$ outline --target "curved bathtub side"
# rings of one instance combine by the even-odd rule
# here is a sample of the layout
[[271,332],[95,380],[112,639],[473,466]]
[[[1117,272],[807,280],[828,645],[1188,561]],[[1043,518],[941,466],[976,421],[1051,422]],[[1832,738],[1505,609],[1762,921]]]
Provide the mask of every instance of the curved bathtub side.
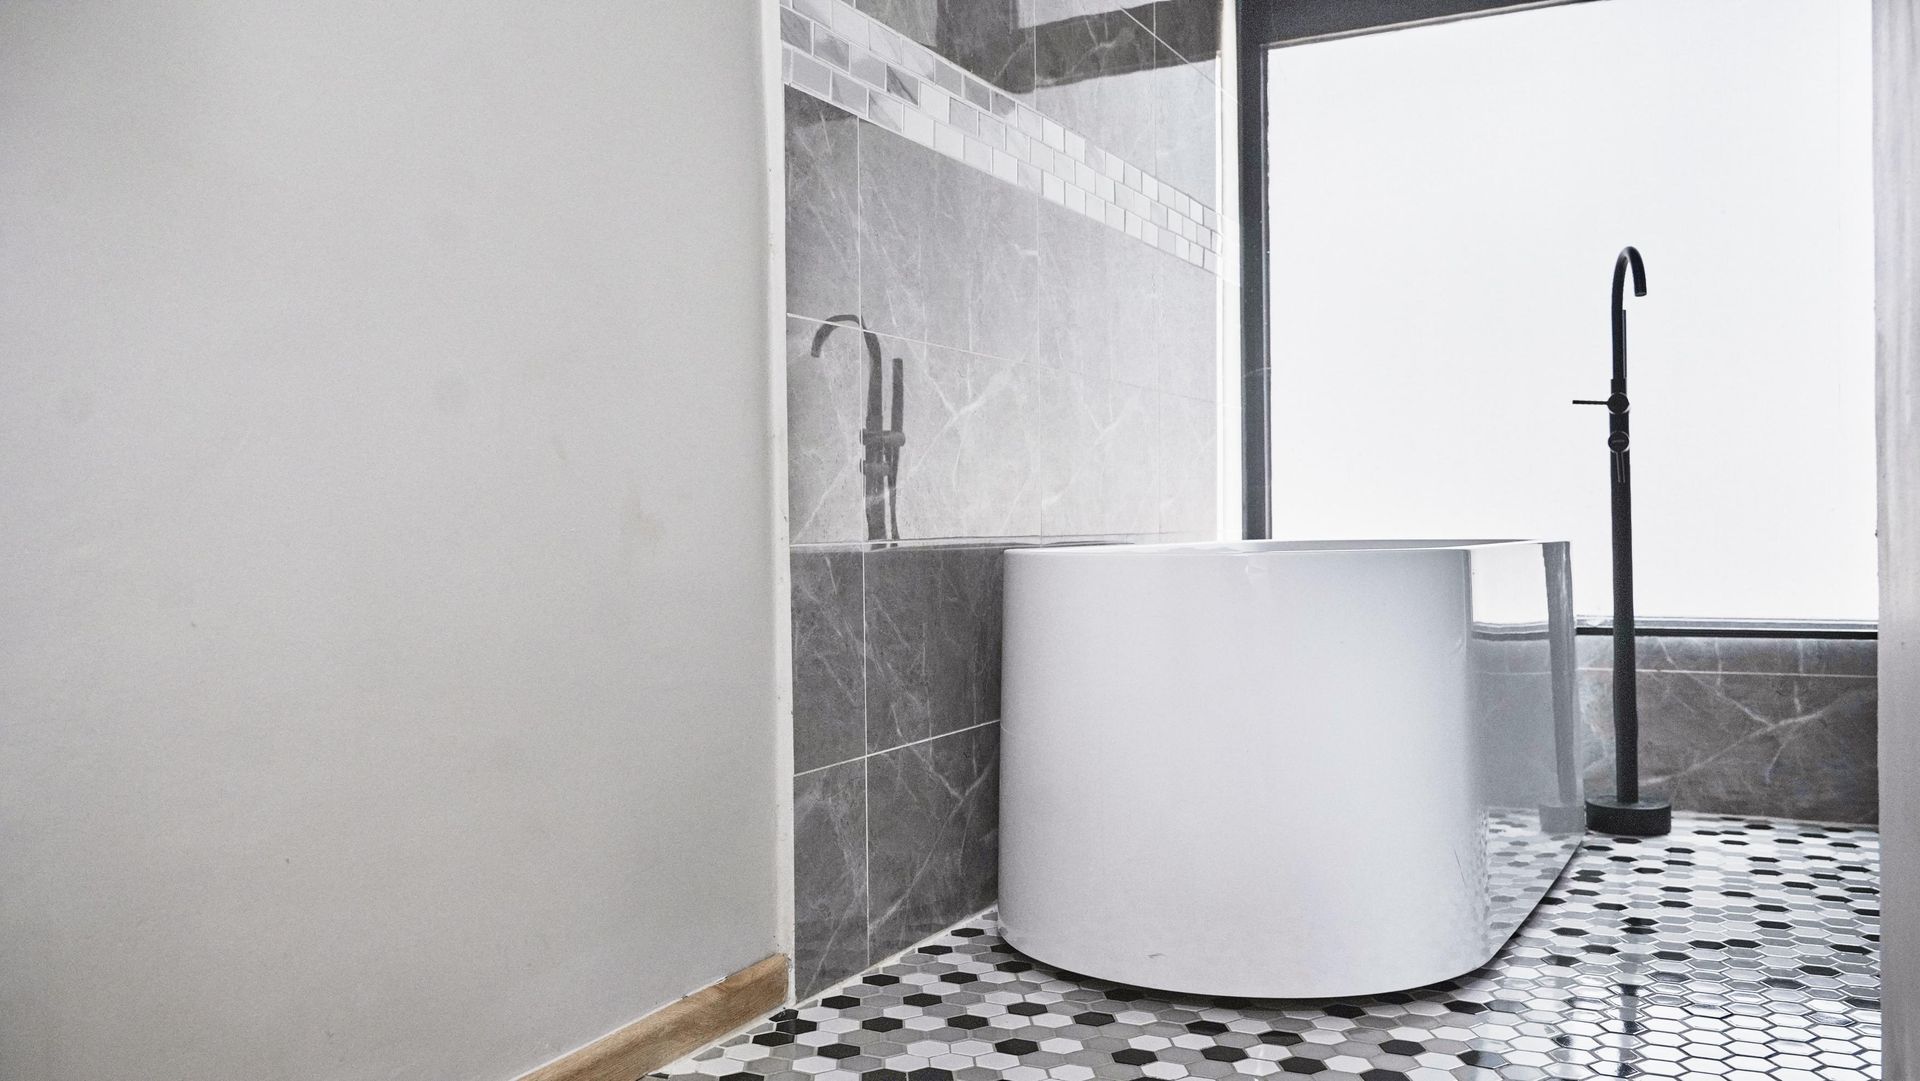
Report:
[[1490,957],[1487,810],[1471,633],[1473,581],[1467,549],[1179,553],[1115,557],[1089,552],[1011,552],[1008,560],[1003,714],[1001,919],[1008,941],[1038,958],[1079,972],[1171,991],[1274,997],[1336,996],[1415,986],[1469,971]]
[[1535,907],[1576,850],[1584,833],[1585,811],[1580,769],[1582,732],[1576,687],[1574,625],[1567,543],[1555,542],[1469,548],[1472,590],[1469,647],[1474,684],[1475,752],[1487,827],[1489,919],[1487,953],[1490,957]]

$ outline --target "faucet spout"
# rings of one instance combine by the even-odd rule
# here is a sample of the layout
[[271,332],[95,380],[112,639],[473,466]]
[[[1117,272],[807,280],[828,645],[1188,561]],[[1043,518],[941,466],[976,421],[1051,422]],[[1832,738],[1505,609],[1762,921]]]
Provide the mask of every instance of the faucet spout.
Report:
[[1645,269],[1641,255],[1635,246],[1627,246],[1618,254],[1613,274],[1611,296],[1613,383],[1612,390],[1616,393],[1625,393],[1626,329],[1624,301],[1624,289],[1629,269],[1632,275],[1635,296],[1647,296]]
[[846,314],[828,317],[814,334],[809,354],[817,359],[820,355],[825,343],[836,330],[843,326],[857,329],[861,334],[871,361],[874,365],[881,363],[881,348],[878,336],[868,329],[857,315]]

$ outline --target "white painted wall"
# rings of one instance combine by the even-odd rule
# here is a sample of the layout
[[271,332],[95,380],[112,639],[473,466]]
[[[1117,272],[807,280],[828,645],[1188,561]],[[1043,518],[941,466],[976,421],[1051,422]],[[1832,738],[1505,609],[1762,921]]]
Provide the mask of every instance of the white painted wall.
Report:
[[1605,414],[1568,400],[1605,397],[1610,372],[1608,290],[1616,252],[1632,243],[1647,257],[1650,296],[1630,301],[1638,610],[1645,616],[1872,619],[1875,615],[1869,2],[1865,0],[1607,0],[1283,49],[1272,55],[1275,524],[1278,536],[1540,536],[1573,539],[1578,609],[1604,616],[1611,608]]
[[1877,315],[1879,360],[1881,617],[1879,647],[1879,722],[1882,830],[1884,1075],[1887,1081],[1920,1079],[1920,784],[1920,623],[1920,0],[1874,0],[1874,20]]
[[772,952],[776,944],[776,531],[770,417],[769,200],[760,4],[478,1],[457,5],[252,0],[24,1],[0,6],[0,755],[0,1074],[37,1081],[508,1078]]

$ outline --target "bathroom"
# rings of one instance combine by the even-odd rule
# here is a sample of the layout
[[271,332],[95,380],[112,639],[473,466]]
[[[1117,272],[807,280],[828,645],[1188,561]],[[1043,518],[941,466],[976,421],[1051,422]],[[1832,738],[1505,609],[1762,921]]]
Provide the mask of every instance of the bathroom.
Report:
[[[762,0],[415,5],[77,1],[0,4],[0,339],[6,342],[7,641],[0,695],[0,1078],[1053,1080],[1213,1078],[1920,1077],[1920,601],[1920,6],[1910,0]],[[1630,475],[1633,564],[1623,580],[1615,537]],[[1626,470],[1624,404],[1629,321],[1636,472]],[[1623,750],[1642,789],[1619,827]]]

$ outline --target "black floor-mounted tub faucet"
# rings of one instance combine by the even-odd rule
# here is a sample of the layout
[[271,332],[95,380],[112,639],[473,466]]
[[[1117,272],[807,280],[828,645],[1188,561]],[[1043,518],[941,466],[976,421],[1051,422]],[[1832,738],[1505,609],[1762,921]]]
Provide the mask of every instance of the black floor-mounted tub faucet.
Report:
[[851,327],[861,334],[869,359],[865,422],[860,434],[867,540],[899,540],[897,486],[900,457],[904,441],[904,383],[903,360],[899,356],[892,359],[891,423],[883,424],[881,409],[885,371],[879,339],[857,315],[832,315],[815,331],[810,354],[818,358],[826,341],[839,326]]
[[1613,797],[1588,798],[1588,825],[1598,832],[1628,836],[1660,836],[1671,832],[1671,807],[1667,801],[1641,795],[1639,783],[1637,676],[1633,576],[1629,419],[1630,403],[1627,392],[1624,287],[1630,270],[1636,296],[1647,295],[1644,261],[1637,249],[1629,245],[1618,254],[1613,272],[1611,294],[1612,374],[1609,396],[1603,400],[1576,400],[1573,404],[1606,406],[1609,416],[1607,444],[1610,462],[1613,584],[1614,598],[1612,628],[1614,666],[1613,679],[1616,790]]

